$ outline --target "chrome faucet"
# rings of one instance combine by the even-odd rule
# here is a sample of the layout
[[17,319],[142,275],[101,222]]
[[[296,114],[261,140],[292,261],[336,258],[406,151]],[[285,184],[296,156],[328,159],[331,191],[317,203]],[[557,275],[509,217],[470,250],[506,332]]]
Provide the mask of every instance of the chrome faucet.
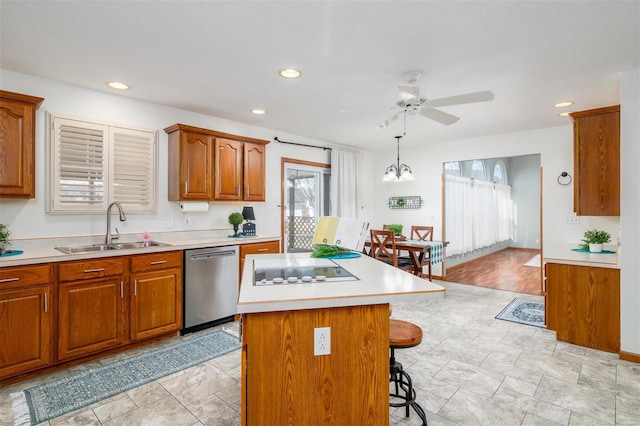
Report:
[[111,210],[114,205],[118,208],[119,212],[119,221],[126,221],[126,217],[123,210],[121,205],[117,202],[112,202],[109,206],[107,210],[107,228],[105,238],[105,244],[111,244],[113,239],[118,239],[120,235],[116,227],[116,232],[117,236],[112,238],[111,231]]

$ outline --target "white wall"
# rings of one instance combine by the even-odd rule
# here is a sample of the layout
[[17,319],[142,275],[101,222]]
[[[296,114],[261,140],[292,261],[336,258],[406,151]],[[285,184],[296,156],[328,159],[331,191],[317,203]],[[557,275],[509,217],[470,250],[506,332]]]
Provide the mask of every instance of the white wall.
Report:
[[511,196],[513,202],[514,216],[514,235],[509,247],[530,248],[540,249],[540,155],[527,155],[523,156],[509,157],[508,163],[509,177],[509,183],[512,187]]
[[[181,123],[249,137],[271,140],[276,136],[283,140],[326,146],[326,143],[261,127],[253,126],[160,105],[137,101],[124,97],[91,90],[0,69],[1,89],[45,98],[36,116],[36,198],[28,200],[0,199],[0,223],[7,224],[12,232],[12,239],[65,236],[102,235],[106,230],[106,220],[104,215],[47,215],[45,211],[45,147],[47,142],[46,119],[47,111],[156,129],[159,149],[158,208],[156,215],[127,215],[127,222],[116,222],[121,233],[132,233],[211,229],[226,229],[231,227],[227,221],[228,214],[234,211],[240,211],[244,205],[252,205],[255,211],[258,235],[280,235],[280,170],[282,157],[325,163],[330,163],[330,151],[282,144],[272,141],[267,147],[266,184],[266,202],[211,202],[209,212],[184,214],[180,212],[177,202],[167,202],[167,135],[163,129],[175,123]],[[358,193],[365,197],[372,192],[367,179],[361,177],[362,187]],[[363,153],[361,157],[363,161],[362,174],[368,175],[370,168],[370,155]],[[364,198],[358,203],[363,206],[363,211],[370,203]],[[188,216],[191,222],[186,226],[183,221]],[[165,226],[167,219],[173,223],[170,227]]]
[[622,250],[620,254],[621,280],[621,350],[640,355],[640,213],[640,119],[640,69],[621,74],[621,214],[620,221]]

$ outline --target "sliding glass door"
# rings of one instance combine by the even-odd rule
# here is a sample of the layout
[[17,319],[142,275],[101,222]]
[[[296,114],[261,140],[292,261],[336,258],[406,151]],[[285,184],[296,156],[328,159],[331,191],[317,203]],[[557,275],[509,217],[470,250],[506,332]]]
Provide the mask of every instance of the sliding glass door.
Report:
[[309,252],[313,249],[312,240],[318,217],[329,215],[330,166],[323,164],[304,162],[298,162],[294,160],[283,160],[283,221],[283,244],[285,253],[302,252]]

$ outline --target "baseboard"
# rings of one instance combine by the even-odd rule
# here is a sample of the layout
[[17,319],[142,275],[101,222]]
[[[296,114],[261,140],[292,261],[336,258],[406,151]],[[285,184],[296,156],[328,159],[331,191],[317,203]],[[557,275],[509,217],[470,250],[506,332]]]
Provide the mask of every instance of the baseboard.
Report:
[[637,363],[640,363],[640,354],[631,353],[631,352],[620,351],[619,354],[619,358],[623,360],[629,361]]

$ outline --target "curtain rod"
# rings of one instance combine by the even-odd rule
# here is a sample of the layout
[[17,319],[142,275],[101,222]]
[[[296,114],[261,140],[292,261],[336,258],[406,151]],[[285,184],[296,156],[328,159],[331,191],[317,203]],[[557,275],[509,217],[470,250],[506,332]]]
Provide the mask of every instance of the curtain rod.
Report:
[[277,138],[279,137],[274,137],[274,140],[281,143],[294,145],[308,147],[326,150],[332,150],[332,148],[328,147],[324,147],[306,144],[299,143],[293,142],[283,141],[279,139]]

